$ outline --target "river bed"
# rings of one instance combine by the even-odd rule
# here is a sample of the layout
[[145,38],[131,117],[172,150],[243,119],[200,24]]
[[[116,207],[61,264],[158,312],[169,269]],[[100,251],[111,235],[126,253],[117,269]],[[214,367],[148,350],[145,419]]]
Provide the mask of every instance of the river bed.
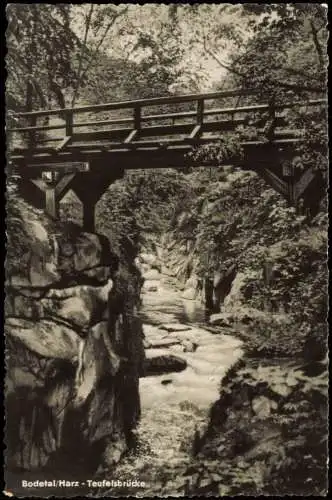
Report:
[[[127,495],[144,496],[161,495],[164,487],[164,495],[184,496],[174,478],[174,489],[167,479],[183,470],[190,464],[192,447],[195,434],[203,435],[209,421],[209,411],[212,404],[218,399],[221,380],[232,365],[242,356],[241,341],[229,335],[215,334],[201,327],[205,320],[204,306],[197,301],[181,299],[181,292],[162,280],[157,282],[155,291],[146,291],[142,296],[142,316],[146,342],[152,346],[146,349],[146,357],[173,355],[186,361],[187,367],[181,371],[149,376],[140,379],[140,390],[142,417],[136,433],[138,444],[136,451],[125,458],[116,469],[114,479],[145,481],[145,488],[125,490]],[[167,347],[153,347],[163,342],[170,343]],[[172,345],[172,339],[179,343]],[[189,345],[189,351],[184,347]],[[194,343],[196,348],[192,349]]]

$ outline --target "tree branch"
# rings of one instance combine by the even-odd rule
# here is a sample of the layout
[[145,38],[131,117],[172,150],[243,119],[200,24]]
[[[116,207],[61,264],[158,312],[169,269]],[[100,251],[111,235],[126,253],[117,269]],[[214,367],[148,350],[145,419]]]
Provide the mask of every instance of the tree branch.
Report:
[[[324,91],[324,87],[319,87],[308,85],[310,86],[289,83],[272,79],[267,77],[265,81],[267,83],[273,84],[283,88],[300,92],[319,92],[319,93]],[[204,48],[209,55],[222,67],[230,72],[239,76],[246,82],[251,81],[249,76],[234,69],[234,68],[218,58],[207,46],[205,37],[203,41]]]
[[79,87],[91,65],[102,45],[109,31],[119,17],[124,14],[128,11],[128,6],[127,6],[120,12],[116,13],[112,19],[106,27],[105,31],[98,43],[95,49],[84,70],[82,71],[79,82],[78,81],[77,91],[78,93]]
[[73,107],[76,99],[77,93],[79,88],[83,62],[83,57],[86,47],[91,21],[92,16],[94,8],[94,4],[92,3],[89,10],[86,21],[84,37],[79,58],[79,66],[77,74],[77,81],[75,85],[71,106]]
[[304,77],[308,79],[316,80],[320,81],[321,79],[319,75],[318,76],[315,74],[311,74],[304,72],[304,71],[293,68],[284,68],[284,70],[289,73],[290,73]]
[[243,77],[245,76],[233,68],[223,61],[219,59],[212,50],[207,47],[206,39],[207,38],[203,37],[203,42],[204,50],[223,68],[239,76]]

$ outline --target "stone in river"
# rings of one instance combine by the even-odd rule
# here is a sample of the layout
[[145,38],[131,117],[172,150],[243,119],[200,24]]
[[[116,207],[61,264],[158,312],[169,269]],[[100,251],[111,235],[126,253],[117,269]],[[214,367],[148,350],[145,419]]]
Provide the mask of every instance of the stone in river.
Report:
[[232,326],[232,318],[231,314],[223,313],[212,314],[209,320],[209,323],[213,325],[220,326],[228,327]]
[[195,352],[198,346],[195,342],[191,342],[190,340],[184,340],[183,342],[182,340],[183,351],[186,352]]
[[161,277],[161,276],[158,270],[154,269],[151,269],[143,273],[143,278],[147,281],[159,281]]
[[183,371],[187,366],[187,361],[177,356],[169,354],[165,354],[159,355],[154,352],[156,351],[151,351],[152,355],[149,355],[149,351],[146,352],[147,357],[144,363],[144,372],[145,376],[154,375],[159,375],[164,373],[177,372]]
[[151,266],[155,264],[157,259],[155,255],[151,253],[141,253],[138,258],[140,261]]
[[148,348],[166,348],[181,344],[181,341],[176,339],[162,339],[160,340],[150,341],[150,344]]
[[173,314],[165,313],[159,311],[153,310],[146,310],[146,308],[142,311],[141,316],[144,322],[150,325],[157,326],[161,327],[162,324],[166,324],[172,322],[170,321],[174,321],[175,318]]
[[143,285],[143,290],[146,291],[153,292],[157,292],[158,290],[158,286],[155,281],[151,280],[146,280]]
[[167,323],[169,324],[164,324],[160,326],[160,328],[169,332],[179,332],[191,330],[191,327],[188,325],[183,324],[179,323]]
[[196,289],[192,288],[187,288],[183,293],[181,297],[184,299],[191,300],[195,300],[197,293]]

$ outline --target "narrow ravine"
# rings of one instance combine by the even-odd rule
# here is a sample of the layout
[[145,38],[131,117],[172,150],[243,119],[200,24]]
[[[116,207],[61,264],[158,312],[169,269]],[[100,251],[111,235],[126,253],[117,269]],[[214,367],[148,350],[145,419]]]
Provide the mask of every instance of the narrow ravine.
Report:
[[[181,292],[168,283],[166,278],[156,273],[154,286],[143,290],[141,311],[144,327],[147,360],[162,356],[172,355],[186,362],[186,368],[179,372],[172,371],[140,378],[140,392],[142,415],[137,432],[138,445],[136,451],[121,462],[112,476],[116,480],[126,481],[134,479],[145,482],[145,488],[126,488],[126,494],[134,494],[138,496],[161,494],[163,476],[166,485],[168,476],[190,464],[194,436],[201,435],[205,431],[209,421],[209,411],[212,404],[218,399],[221,381],[230,367],[242,356],[241,341],[229,335],[214,334],[202,327],[204,316],[204,306],[198,302],[181,298]],[[167,494],[177,494],[176,487],[170,493],[168,484]],[[112,495],[117,494],[113,488]]]

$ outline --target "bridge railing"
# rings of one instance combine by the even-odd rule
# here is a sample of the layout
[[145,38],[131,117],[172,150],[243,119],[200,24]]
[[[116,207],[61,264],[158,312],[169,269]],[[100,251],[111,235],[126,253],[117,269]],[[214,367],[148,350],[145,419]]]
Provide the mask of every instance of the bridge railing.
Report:
[[[42,151],[46,150],[61,151],[65,149],[86,146],[106,141],[114,146],[119,145],[131,146],[139,141],[148,144],[148,138],[153,138],[152,142],[162,143],[161,137],[174,137],[173,142],[191,142],[201,139],[203,133],[224,132],[231,131],[242,125],[247,125],[250,119],[256,118],[255,124],[259,131],[270,117],[276,118],[276,125],[286,126],[285,120],[280,116],[280,112],[297,106],[318,106],[326,102],[323,98],[304,102],[290,102],[277,105],[272,101],[265,103],[218,107],[218,103],[236,97],[255,97],[255,92],[236,89],[221,92],[143,99],[83,106],[71,108],[43,110],[15,114],[15,118],[19,125],[8,130],[7,132],[23,139],[23,149]],[[121,111],[129,112],[130,116],[96,119],[100,115]],[[172,106],[185,105],[187,102],[196,108],[185,111],[169,111]],[[151,112],[153,106],[166,111]],[[38,120],[46,120],[46,124],[38,124]]]

